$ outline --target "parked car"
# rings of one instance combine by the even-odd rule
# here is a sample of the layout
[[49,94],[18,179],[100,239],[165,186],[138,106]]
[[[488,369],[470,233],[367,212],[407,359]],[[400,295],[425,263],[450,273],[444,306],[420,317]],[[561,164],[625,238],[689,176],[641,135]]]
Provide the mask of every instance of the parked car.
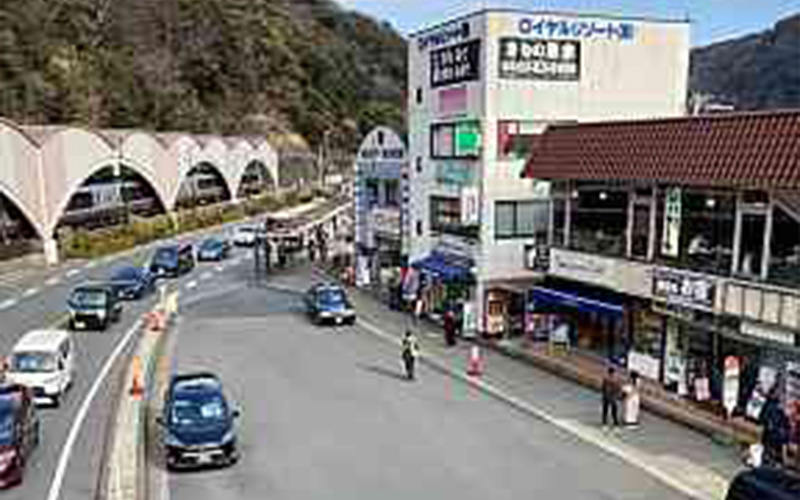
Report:
[[150,265],[150,270],[156,277],[177,277],[191,271],[195,265],[194,249],[192,244],[188,243],[166,246],[158,248],[153,255]]
[[230,250],[230,245],[227,239],[215,238],[208,238],[201,242],[198,249],[198,260],[203,261],[220,261],[225,259],[228,257]]
[[250,247],[256,245],[257,229],[255,226],[245,225],[235,227],[233,238],[234,245],[239,246]]
[[23,335],[14,346],[10,356],[8,369],[5,375],[8,382],[22,385],[29,388],[36,403],[51,403],[55,408],[59,406],[63,396],[73,383],[74,367],[74,348],[72,336],[68,331],[60,330],[34,330]]
[[319,284],[314,286],[306,293],[305,300],[307,312],[314,322],[318,324],[328,323],[333,324],[353,324],[356,319],[356,313],[349,300],[344,289],[340,286],[331,284]]
[[40,441],[40,423],[30,389],[22,385],[15,384],[0,385],[0,488],[7,488],[22,482],[24,475],[25,465]]
[[122,306],[117,295],[108,285],[97,285],[82,285],[73,290],[68,300],[69,316],[70,314],[69,325],[71,330],[106,330],[110,324],[119,320],[122,312]]
[[116,269],[112,274],[109,284],[112,290],[119,299],[137,300],[154,292],[156,288],[155,278],[149,269],[135,266],[127,266]]
[[218,465],[231,465],[238,460],[238,454],[234,421],[239,415],[239,411],[231,408],[223,392],[222,384],[215,375],[208,373],[194,373],[174,376],[171,380],[165,396],[162,415],[157,418],[158,424],[163,427],[163,442],[166,452],[167,466],[172,469],[200,467]]
[[784,469],[763,467],[755,469],[746,470],[738,474],[731,483],[725,500],[797,500],[800,496],[800,475]]

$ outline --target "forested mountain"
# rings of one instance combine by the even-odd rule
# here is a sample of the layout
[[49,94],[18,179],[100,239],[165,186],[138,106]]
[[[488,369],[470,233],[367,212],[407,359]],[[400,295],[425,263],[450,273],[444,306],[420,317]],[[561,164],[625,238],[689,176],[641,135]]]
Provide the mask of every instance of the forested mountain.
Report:
[[695,91],[713,95],[719,100],[727,102],[742,110],[789,108],[800,108],[800,14],[780,20],[771,30],[699,48],[692,50],[691,88]]
[[329,141],[356,135],[378,122],[401,126],[406,69],[405,42],[391,27],[357,13],[345,11],[331,0],[1,0],[0,5],[0,115],[28,123],[77,123],[103,127],[128,127],[236,134],[295,131],[316,142],[330,128]]

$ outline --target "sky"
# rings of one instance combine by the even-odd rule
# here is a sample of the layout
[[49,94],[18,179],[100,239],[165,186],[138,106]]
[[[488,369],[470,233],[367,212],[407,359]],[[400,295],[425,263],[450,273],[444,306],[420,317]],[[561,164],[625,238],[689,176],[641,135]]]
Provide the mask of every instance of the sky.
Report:
[[486,7],[509,7],[533,10],[555,10],[660,17],[683,19],[689,18],[692,22],[692,43],[696,46],[724,40],[771,28],[776,21],[791,14],[800,13],[800,0],[541,0],[537,1],[529,0],[338,0],[344,7],[354,9],[390,23],[404,35],[456,16]]

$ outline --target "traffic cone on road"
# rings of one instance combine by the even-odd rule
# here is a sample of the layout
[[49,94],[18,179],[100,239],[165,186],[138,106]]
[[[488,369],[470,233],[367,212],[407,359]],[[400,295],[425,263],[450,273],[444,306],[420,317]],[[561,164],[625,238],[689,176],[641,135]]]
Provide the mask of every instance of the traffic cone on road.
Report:
[[134,356],[132,360],[132,383],[130,389],[130,395],[135,399],[141,399],[144,394],[144,386],[141,362],[140,356]]
[[483,372],[483,362],[481,356],[480,350],[478,346],[473,346],[470,351],[468,362],[467,374],[470,376],[477,377],[481,376]]

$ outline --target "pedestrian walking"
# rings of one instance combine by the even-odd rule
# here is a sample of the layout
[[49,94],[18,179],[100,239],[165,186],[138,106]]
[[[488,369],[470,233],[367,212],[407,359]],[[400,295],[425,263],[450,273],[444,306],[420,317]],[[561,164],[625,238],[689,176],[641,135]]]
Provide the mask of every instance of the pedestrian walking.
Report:
[[446,345],[451,347],[456,345],[456,324],[454,311],[451,308],[446,311],[444,318],[444,330]]
[[790,423],[782,404],[778,392],[777,384],[771,391],[762,410],[760,421],[762,428],[761,442],[764,451],[763,460],[765,465],[776,467],[780,467],[788,463],[788,449],[790,433]]
[[316,255],[314,242],[311,238],[308,243],[308,249],[307,247],[309,259],[312,264],[313,262],[314,264]]
[[637,372],[633,371],[630,375],[629,381],[622,387],[623,399],[623,416],[622,421],[625,426],[639,426],[640,397],[639,388],[639,376]]
[[402,342],[402,358],[406,373],[407,378],[410,380],[415,380],[415,365],[419,352],[419,348],[417,340],[413,333],[409,330],[407,330]]
[[602,382],[602,422],[603,426],[608,426],[608,414],[611,413],[612,420],[615,427],[619,426],[618,409],[618,402],[620,398],[620,385],[617,379],[616,372],[614,367],[609,367],[607,373]]

